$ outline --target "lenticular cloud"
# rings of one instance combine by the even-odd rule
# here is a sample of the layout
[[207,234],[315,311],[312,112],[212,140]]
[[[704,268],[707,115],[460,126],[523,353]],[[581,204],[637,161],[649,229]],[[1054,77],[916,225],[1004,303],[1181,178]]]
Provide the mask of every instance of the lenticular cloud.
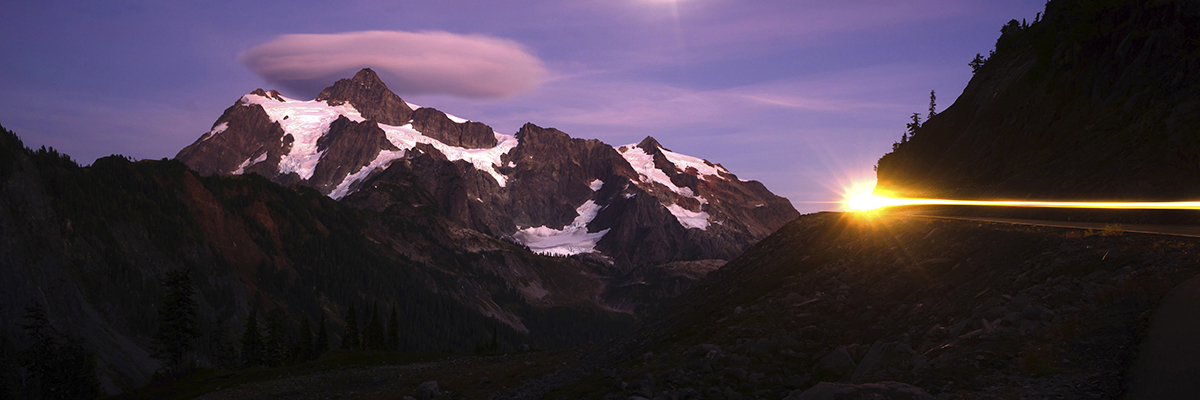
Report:
[[480,35],[464,35],[442,32],[362,31],[331,34],[289,34],[280,36],[241,54],[241,61],[257,74],[289,91],[313,95],[337,79],[348,77],[361,68],[371,68],[382,75],[389,88],[400,95],[423,94],[442,94],[473,98],[494,98],[511,96],[536,87],[545,79],[547,72],[540,59],[528,52],[518,42]]

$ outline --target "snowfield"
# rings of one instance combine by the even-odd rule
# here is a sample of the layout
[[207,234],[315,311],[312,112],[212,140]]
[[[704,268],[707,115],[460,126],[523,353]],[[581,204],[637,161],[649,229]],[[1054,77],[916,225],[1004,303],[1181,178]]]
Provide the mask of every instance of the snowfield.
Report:
[[[680,196],[693,198],[703,205],[708,203],[707,199],[694,193],[691,188],[676,186],[664,172],[656,167],[652,156],[648,154],[635,143],[617,147],[626,150],[620,153],[639,175],[639,179],[642,183],[651,184],[661,184]],[[715,176],[722,179],[717,171],[729,172],[723,169],[710,165],[702,159],[671,152],[660,147],[660,149],[669,161],[680,171],[686,171],[688,167],[695,168],[700,175],[700,179],[705,179],[709,176]],[[677,204],[664,205],[680,222],[684,227],[705,230],[709,225],[708,219],[709,215],[704,211],[696,212],[690,211]]]
[[602,208],[592,200],[588,200],[576,210],[578,215],[571,224],[561,229],[554,229],[543,226],[521,229],[513,235],[515,239],[537,253],[564,256],[591,252],[595,251],[595,245],[604,235],[608,233],[609,229],[591,233],[587,232],[587,226]]
[[[279,171],[282,175],[293,171],[303,179],[310,179],[323,154],[317,147],[317,141],[328,132],[330,124],[342,115],[354,122],[366,121],[355,108],[348,103],[337,106],[330,106],[324,102],[315,100],[303,101],[283,97],[284,101],[248,93],[242,99],[246,105],[255,104],[262,106],[273,122],[278,122],[286,134],[291,134],[294,139],[291,150],[280,160]],[[452,161],[464,160],[493,177],[501,188],[507,184],[507,177],[496,171],[496,166],[501,164],[501,157],[518,144],[514,136],[493,133],[498,143],[495,147],[484,149],[470,149],[447,145],[416,130],[409,124],[398,126],[378,124],[389,140],[399,151],[383,151],[367,165],[343,179],[330,194],[330,198],[339,199],[350,193],[349,188],[356,182],[367,177],[373,171],[386,168],[393,161],[404,156],[419,143],[426,143],[437,149]],[[466,119],[446,114],[455,123],[465,123]],[[247,166],[263,160],[257,160],[251,162],[247,160],[238,171],[242,171]],[[412,109],[421,108],[411,103],[407,103]]]

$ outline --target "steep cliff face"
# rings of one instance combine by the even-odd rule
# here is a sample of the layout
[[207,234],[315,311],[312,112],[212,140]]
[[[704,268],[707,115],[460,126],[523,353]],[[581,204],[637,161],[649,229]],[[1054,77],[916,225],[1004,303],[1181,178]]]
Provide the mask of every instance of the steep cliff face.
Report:
[[911,140],[879,160],[877,192],[913,196],[1037,199],[1132,199],[1165,200],[1200,197],[1200,78],[1200,4],[1189,1],[1098,1],[1058,0],[1048,2],[1044,17],[1027,26],[1014,21],[1005,27],[993,53],[952,106],[928,121]]
[[651,137],[636,144],[614,147],[597,140],[574,139],[560,130],[527,124],[513,135],[497,134],[489,126],[449,115],[435,109],[412,107],[390,92],[371,70],[362,70],[351,79],[340,80],[312,101],[298,101],[260,90],[245,95],[219,119],[211,131],[180,152],[176,158],[204,174],[258,173],[278,183],[308,186],[337,199],[378,186],[383,181],[404,175],[433,196],[435,206],[452,223],[484,234],[525,245],[535,252],[559,255],[585,255],[623,271],[681,260],[730,259],[798,214],[786,199],[774,195],[758,182],[743,181],[718,164],[669,151]]
[[348,103],[365,118],[389,125],[402,125],[412,118],[413,108],[388,89],[375,72],[369,69],[363,69],[350,79],[341,79],[318,94],[315,100],[325,102],[332,107]]

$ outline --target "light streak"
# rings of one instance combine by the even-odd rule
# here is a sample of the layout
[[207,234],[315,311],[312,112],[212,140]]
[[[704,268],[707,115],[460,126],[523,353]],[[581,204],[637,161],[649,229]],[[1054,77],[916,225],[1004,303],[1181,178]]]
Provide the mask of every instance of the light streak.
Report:
[[847,208],[853,211],[869,211],[888,207],[928,205],[1017,207],[1052,208],[1109,209],[1175,210],[1200,210],[1200,201],[1145,202],[1083,201],[1023,201],[1001,200],[964,200],[913,198],[897,198],[867,194],[858,194],[849,197],[845,202]]

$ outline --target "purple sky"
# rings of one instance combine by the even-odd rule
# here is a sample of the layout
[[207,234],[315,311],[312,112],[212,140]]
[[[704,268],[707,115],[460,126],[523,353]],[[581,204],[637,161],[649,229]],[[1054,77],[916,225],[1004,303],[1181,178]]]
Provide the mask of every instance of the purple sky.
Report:
[[926,112],[929,90],[937,90],[939,110],[949,107],[971,78],[967,61],[992,49],[1002,24],[1010,19],[1033,19],[1045,0],[813,1],[654,0],[510,1],[391,1],[185,2],[139,1],[45,1],[7,0],[0,19],[0,124],[18,134],[28,147],[52,146],[86,164],[103,155],[120,154],[141,158],[171,157],[206,131],[227,106],[255,88],[278,89],[291,98],[312,99],[322,87],[368,64],[405,100],[489,124],[498,132],[512,134],[526,121],[619,146],[652,135],[671,150],[720,163],[742,178],[758,180],[805,212],[836,209],[844,185],[873,178],[872,165],[898,139],[911,112]]

